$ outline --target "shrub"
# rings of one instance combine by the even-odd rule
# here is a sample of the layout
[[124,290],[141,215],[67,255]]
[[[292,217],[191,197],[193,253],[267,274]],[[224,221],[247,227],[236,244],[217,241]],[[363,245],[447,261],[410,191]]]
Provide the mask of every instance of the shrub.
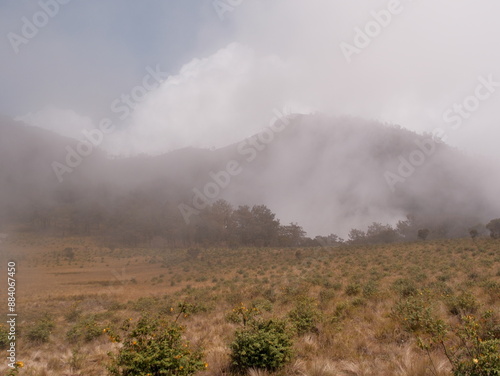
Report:
[[70,261],[72,261],[74,259],[75,255],[74,249],[72,248],[68,247],[64,249],[62,253],[64,257]]
[[[177,304],[177,310],[172,307],[168,308],[166,312],[175,315],[176,317],[175,321],[177,321],[180,317],[187,318],[192,315],[208,311],[208,309],[205,305],[188,303],[183,301]],[[167,305],[166,307],[168,307],[168,303]]]
[[252,308],[256,308],[258,310],[262,312],[262,311],[271,312],[273,309],[273,305],[271,301],[267,299],[263,298],[257,298],[253,300],[251,304]]
[[492,310],[488,310],[483,312],[480,319],[481,325],[478,330],[478,336],[483,339],[500,339],[500,313],[496,313]]
[[495,376],[500,375],[500,356],[498,355],[500,352],[500,340],[488,340],[490,341],[485,341],[478,344],[475,350],[475,357],[469,358],[458,362],[454,371],[454,376],[468,376],[472,375],[477,376]]
[[105,328],[96,321],[95,316],[91,315],[81,319],[68,331],[66,335],[69,342],[74,343],[78,342],[81,340],[88,342],[92,341],[93,339],[97,338],[105,332]]
[[453,359],[451,359],[453,367],[453,372],[455,376],[467,376],[471,375],[478,376],[493,376],[500,375],[500,339],[490,339],[484,340],[479,337],[480,326],[474,316],[469,315],[462,318],[463,320],[463,325],[457,333],[464,345],[465,350],[460,353]]
[[44,343],[49,341],[49,338],[53,328],[55,327],[54,321],[50,317],[49,315],[44,315],[41,319],[37,320],[29,329],[27,333],[27,338],[31,341],[37,343]]
[[468,292],[464,292],[457,296],[453,296],[449,297],[448,302],[447,302],[450,313],[454,315],[461,315],[474,313],[478,310],[479,305],[476,299],[472,293]]
[[374,297],[378,292],[378,287],[377,283],[373,281],[370,281],[364,285],[362,295],[363,293],[363,297],[368,298]]
[[288,327],[285,320],[272,319],[264,321],[252,321],[249,326],[236,332],[235,339],[230,346],[232,364],[235,369],[244,371],[249,368],[254,368],[272,370],[276,370],[283,367],[292,358],[292,334]]
[[488,281],[484,284],[484,288],[489,296],[491,303],[496,303],[494,302],[500,301],[500,282]]
[[283,302],[287,303],[286,302],[295,300],[301,296],[303,296],[307,294],[310,287],[306,284],[302,282],[293,281],[295,282],[290,282],[285,286],[282,289],[283,294],[282,296],[283,298]]
[[226,315],[226,320],[229,322],[239,324],[243,324],[245,327],[247,323],[252,320],[258,315],[260,314],[260,310],[254,306],[247,308],[242,302],[240,304],[234,307],[231,312]]
[[9,336],[9,330],[8,326],[4,324],[0,324],[0,349],[4,349],[7,348],[10,342],[8,338]]
[[398,302],[393,310],[392,315],[395,318],[401,323],[404,329],[415,334],[424,336],[428,335],[432,337],[436,336],[441,339],[445,333],[446,329],[443,321],[435,318],[432,312],[432,308],[426,299],[423,295],[417,295]]
[[14,364],[14,368],[10,369],[6,376],[18,376],[20,371],[18,370],[23,367],[24,367],[24,363],[20,361],[19,361]]
[[314,299],[308,298],[303,298],[298,300],[293,310],[289,312],[288,316],[293,324],[295,328],[298,335],[301,335],[316,329],[316,325],[319,318],[320,314],[317,308],[317,305]]
[[80,317],[82,312],[74,304],[68,312],[65,313],[65,319],[69,322],[73,322],[77,321]]
[[336,322],[340,321],[344,319],[350,315],[352,309],[352,305],[349,302],[345,301],[346,302],[341,302],[336,305],[332,318],[332,322]]
[[394,282],[393,287],[398,293],[400,296],[404,298],[412,296],[416,294],[417,294],[418,290],[416,287],[414,282],[410,280],[406,279],[399,279]]
[[320,291],[319,296],[320,302],[324,304],[329,302],[329,301],[333,300],[336,295],[336,291],[332,288],[325,288]]
[[183,328],[176,323],[160,319],[143,316],[134,327],[130,329],[130,322],[126,323],[123,328],[125,332],[123,344],[117,355],[112,357],[112,362],[109,368],[110,375],[117,376],[186,376],[191,375],[200,370],[205,369],[208,365],[202,361],[202,352],[198,350],[193,351],[187,342],[182,339]]
[[353,296],[358,295],[361,291],[361,285],[358,283],[352,283],[347,286],[346,285],[345,293],[349,296]]

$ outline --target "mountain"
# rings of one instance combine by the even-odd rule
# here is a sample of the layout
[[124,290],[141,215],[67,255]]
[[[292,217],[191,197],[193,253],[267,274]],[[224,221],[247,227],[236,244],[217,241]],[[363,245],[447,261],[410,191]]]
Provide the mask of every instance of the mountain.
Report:
[[296,118],[285,131],[276,135],[275,140],[259,153],[253,162],[242,162],[243,171],[225,191],[224,197],[235,204],[261,202],[273,209],[284,222],[295,221],[303,225],[309,234],[325,234],[333,232],[345,235],[353,227],[364,228],[374,221],[395,223],[395,219],[411,214],[429,226],[458,222],[463,227],[498,216],[500,208],[498,174],[493,173],[496,167],[481,160],[470,157],[427,136],[418,135],[407,130],[358,119],[333,119],[320,116],[302,116]]
[[83,157],[78,151],[87,150],[81,146],[81,142],[4,118],[0,118],[0,207],[4,223],[32,220],[58,208],[76,206],[85,211],[89,207],[99,207],[103,215],[118,215],[123,200],[133,198],[137,203],[125,215],[132,216],[139,212],[146,217],[145,207],[158,208],[167,206],[172,213],[172,221],[192,220],[207,202],[223,198],[234,205],[266,204],[283,223],[298,222],[311,235],[335,233],[345,236],[351,228],[364,228],[374,221],[392,223],[410,214],[427,226],[445,226],[447,235],[462,234],[467,227],[499,216],[500,210],[498,168],[492,163],[465,154],[425,135],[419,135],[402,128],[354,118],[331,118],[320,115],[298,115],[278,120],[272,128],[239,143],[216,150],[186,148],[158,156],[139,156],[113,160],[97,147]]

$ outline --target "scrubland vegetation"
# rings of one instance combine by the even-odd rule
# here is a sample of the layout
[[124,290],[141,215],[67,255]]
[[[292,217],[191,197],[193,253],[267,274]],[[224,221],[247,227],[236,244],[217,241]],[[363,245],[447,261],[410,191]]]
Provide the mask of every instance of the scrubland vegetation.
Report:
[[[4,243],[4,259],[16,258],[18,265],[18,359],[24,365],[12,374],[31,376],[56,375],[306,375],[498,375],[500,371],[500,244],[496,239],[482,237],[372,245],[341,245],[334,247],[288,248],[135,248],[107,247],[89,237],[59,238],[24,233],[10,236]],[[5,327],[0,327],[0,346],[6,347]]]

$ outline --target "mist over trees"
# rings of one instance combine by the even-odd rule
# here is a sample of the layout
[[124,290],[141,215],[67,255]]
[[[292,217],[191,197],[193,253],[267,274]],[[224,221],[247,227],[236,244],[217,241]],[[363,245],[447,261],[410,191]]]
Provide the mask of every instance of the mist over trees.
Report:
[[475,237],[486,234],[486,229],[490,231],[491,237],[496,239],[500,238],[500,219],[491,220],[486,226],[478,225],[461,233],[451,231],[455,226],[452,222],[448,228],[442,224],[436,227],[422,228],[422,223],[410,215],[404,220],[399,221],[396,226],[374,222],[365,230],[351,228],[347,241],[334,234],[310,238],[299,224],[293,223],[282,225],[274,212],[264,205],[242,205],[235,207],[227,201],[220,199],[202,210],[187,223],[176,205],[168,202],[161,206],[148,192],[136,191],[130,194],[116,198],[110,203],[95,201],[62,194],[56,204],[52,206],[34,205],[20,216],[16,222],[18,230],[34,232],[56,236],[92,236],[99,239],[105,244],[112,247],[117,246],[137,247],[142,246],[167,247],[211,246],[248,247],[269,247],[273,246],[286,247],[323,246],[333,247],[345,244],[379,244],[452,237],[450,234],[465,236],[473,232]]
[[495,239],[500,239],[500,217],[499,219],[495,219],[490,221],[486,226],[486,230],[487,228],[490,232],[490,236]]
[[[66,236],[74,234],[97,236],[109,244],[176,246],[221,244],[235,246],[279,246],[288,247],[312,245],[336,246],[340,244],[383,243],[469,236],[499,236],[495,222],[485,225],[500,212],[497,196],[498,188],[491,166],[468,157],[436,140],[434,155],[392,191],[383,177],[386,171],[397,172],[400,158],[407,158],[418,145],[429,141],[429,136],[416,134],[398,127],[351,118],[333,118],[311,115],[294,117],[287,128],[270,143],[253,150],[251,162],[248,153],[240,154],[238,144],[215,150],[188,148],[157,156],[135,156],[127,158],[112,158],[97,149],[66,174],[62,182],[57,179],[51,166],[54,161],[65,161],[69,149],[76,150],[78,141],[5,119],[0,119],[0,229],[12,227]],[[229,161],[236,161],[242,169],[206,208],[191,216],[187,225],[179,209],[180,204],[192,205],[194,188],[202,190],[216,172],[223,171]]]
[[271,246],[284,246],[289,247],[306,245],[306,232],[297,224],[281,225],[275,214],[264,205],[244,206],[235,207],[223,200],[219,200],[200,212],[198,216],[192,217],[189,224],[184,221],[177,207],[167,203],[162,206],[157,206],[155,201],[150,199],[147,194],[136,192],[134,194],[120,198],[114,207],[107,207],[96,202],[76,201],[65,201],[51,208],[32,207],[18,224],[21,231],[34,231],[59,236],[70,236],[75,235],[94,236],[111,245],[124,245],[133,247],[143,245],[156,245],[173,247],[197,245],[248,246],[266,247]]

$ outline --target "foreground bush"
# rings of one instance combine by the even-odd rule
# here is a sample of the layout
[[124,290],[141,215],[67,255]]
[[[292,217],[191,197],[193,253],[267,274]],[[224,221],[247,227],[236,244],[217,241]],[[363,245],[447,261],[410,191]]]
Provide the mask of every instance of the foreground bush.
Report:
[[242,371],[251,368],[274,370],[281,368],[292,358],[292,333],[288,327],[285,320],[272,319],[264,321],[252,321],[247,327],[236,332],[236,337],[234,341],[231,345],[231,354],[232,364],[234,368]]
[[468,358],[457,363],[454,373],[455,376],[496,376],[500,375],[500,340],[488,340],[490,341],[485,341],[477,345],[475,349],[474,357]]
[[187,376],[206,368],[207,364],[202,361],[202,352],[190,350],[189,344],[182,339],[183,328],[177,324],[161,319],[142,317],[134,328],[130,328],[129,324],[124,326],[125,333],[122,347],[117,355],[112,358],[112,363],[109,369],[111,376]]
[[[493,311],[485,311],[479,319],[472,315],[462,316],[460,324],[452,327],[447,327],[442,320],[435,318],[424,298],[419,295],[398,303],[393,311],[393,315],[402,325],[404,329],[416,335],[418,345],[421,349],[426,351],[430,359],[430,351],[437,348],[441,349],[450,362],[454,376],[500,376],[500,341],[496,327],[496,318]],[[435,375],[438,371],[434,368]]]
[[481,328],[478,320],[473,315],[469,315],[462,318],[463,322],[462,326],[457,333],[462,342],[462,351],[455,355],[451,360],[454,367],[454,376],[500,376],[500,339],[491,337],[481,338],[479,334]]

